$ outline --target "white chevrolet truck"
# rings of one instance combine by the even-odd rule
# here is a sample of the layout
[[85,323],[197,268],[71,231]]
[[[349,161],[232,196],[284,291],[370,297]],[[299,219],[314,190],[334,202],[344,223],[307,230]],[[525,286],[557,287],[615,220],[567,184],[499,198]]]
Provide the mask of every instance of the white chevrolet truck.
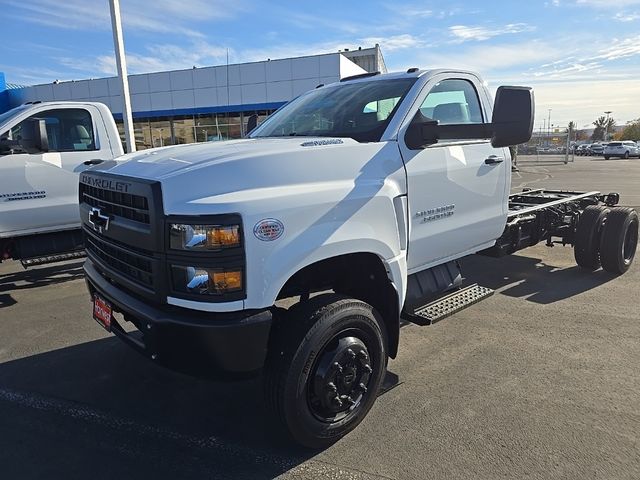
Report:
[[0,261],[11,259],[21,260],[25,266],[47,263],[82,256],[82,236],[78,214],[78,174],[90,166],[123,155],[119,134],[111,113],[104,104],[90,102],[29,102],[0,115]]
[[[638,215],[630,208],[615,207],[620,197],[614,193],[531,190],[510,196],[510,158],[508,146],[528,141],[532,132],[534,104],[531,88],[499,87],[494,105],[486,85],[478,75],[467,71],[411,69],[404,73],[359,75],[307,92],[283,107],[242,140],[170,147],[133,154],[91,168],[80,176],[80,210],[88,257],[84,268],[93,303],[93,318],[155,363],[198,374],[234,376],[263,372],[267,404],[297,442],[310,447],[324,447],[356,427],[374,404],[388,363],[398,352],[400,319],[428,325],[489,295],[491,290],[475,284],[462,288],[458,258],[477,252],[499,256],[542,242],[574,245],[577,263],[589,270],[600,268],[621,274],[630,267],[638,239]],[[295,304],[286,310],[278,300],[294,298]]]

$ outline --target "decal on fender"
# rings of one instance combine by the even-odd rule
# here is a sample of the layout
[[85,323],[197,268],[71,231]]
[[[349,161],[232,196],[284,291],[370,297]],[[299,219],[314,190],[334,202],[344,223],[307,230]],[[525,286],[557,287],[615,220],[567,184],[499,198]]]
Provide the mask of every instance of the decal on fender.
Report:
[[273,241],[279,238],[284,232],[284,225],[279,220],[272,218],[269,218],[258,221],[253,229],[253,232],[256,237],[257,238],[262,241]]

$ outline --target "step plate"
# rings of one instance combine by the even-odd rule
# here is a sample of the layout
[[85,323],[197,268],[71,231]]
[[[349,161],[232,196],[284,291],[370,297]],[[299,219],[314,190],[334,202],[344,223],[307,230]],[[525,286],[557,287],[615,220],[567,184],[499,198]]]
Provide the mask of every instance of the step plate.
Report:
[[492,289],[474,284],[454,292],[415,310],[413,313],[411,321],[415,323],[428,325],[436,322],[454,314],[490,296],[495,292]]
[[79,251],[72,252],[61,254],[47,255],[40,257],[35,257],[21,260],[21,263],[24,268],[41,265],[82,258],[86,256],[84,249]]

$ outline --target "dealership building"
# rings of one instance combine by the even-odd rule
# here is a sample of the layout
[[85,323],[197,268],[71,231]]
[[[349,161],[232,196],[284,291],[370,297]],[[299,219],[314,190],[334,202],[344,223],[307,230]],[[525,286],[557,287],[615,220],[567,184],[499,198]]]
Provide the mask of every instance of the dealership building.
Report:
[[[323,84],[328,84],[349,76],[374,71],[387,72],[379,44],[371,48],[348,50],[325,54],[238,64],[206,67],[133,75],[128,75],[137,148],[147,148],[173,144],[240,138],[245,132],[246,118],[257,113],[259,121],[279,107],[302,93]],[[0,113],[26,102],[43,101],[93,101],[105,103],[113,114],[123,136],[121,87],[117,77],[69,81],[61,81],[31,86],[18,86],[5,82],[4,74],[0,73]]]

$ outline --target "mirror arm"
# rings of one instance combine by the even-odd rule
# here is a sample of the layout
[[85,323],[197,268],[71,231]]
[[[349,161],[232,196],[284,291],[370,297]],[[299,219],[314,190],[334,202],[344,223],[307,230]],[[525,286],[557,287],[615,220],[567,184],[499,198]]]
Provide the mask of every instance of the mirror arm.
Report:
[[488,139],[492,137],[493,129],[491,124],[452,124],[450,125],[438,125],[438,139],[441,140],[468,139]]

